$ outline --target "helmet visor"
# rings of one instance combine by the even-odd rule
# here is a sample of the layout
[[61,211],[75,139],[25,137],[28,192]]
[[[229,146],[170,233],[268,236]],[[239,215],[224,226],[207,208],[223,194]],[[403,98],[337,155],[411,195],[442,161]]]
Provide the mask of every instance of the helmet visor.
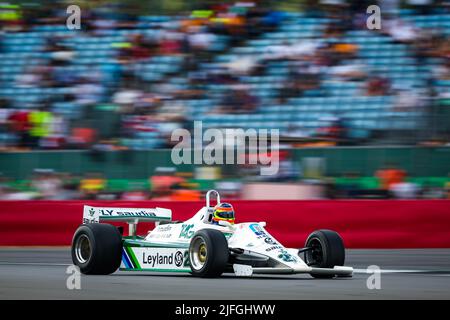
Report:
[[226,219],[234,219],[234,211],[221,211],[217,210],[214,215],[219,218]]

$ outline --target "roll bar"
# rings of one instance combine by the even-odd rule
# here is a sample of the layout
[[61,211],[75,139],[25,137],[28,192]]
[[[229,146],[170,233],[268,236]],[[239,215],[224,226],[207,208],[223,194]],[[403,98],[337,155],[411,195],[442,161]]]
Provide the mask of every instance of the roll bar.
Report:
[[209,190],[206,195],[206,207],[209,208],[210,208],[210,195],[215,193],[216,197],[217,204],[220,203],[220,196],[218,191],[214,190]]

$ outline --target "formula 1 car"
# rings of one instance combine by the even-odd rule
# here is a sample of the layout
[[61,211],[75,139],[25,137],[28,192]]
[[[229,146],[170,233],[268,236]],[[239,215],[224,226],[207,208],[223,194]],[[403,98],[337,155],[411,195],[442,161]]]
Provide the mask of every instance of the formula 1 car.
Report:
[[[206,195],[206,206],[202,208],[191,218],[183,222],[172,221],[172,210],[160,208],[149,209],[135,208],[102,208],[84,205],[83,222],[76,231],[73,238],[71,250],[73,263],[78,266],[83,274],[97,274],[104,275],[113,273],[118,269],[126,271],[140,271],[187,272],[198,277],[218,277],[225,272],[233,272],[238,276],[250,276],[254,274],[288,274],[307,273],[317,278],[332,278],[336,276],[348,277],[352,276],[353,268],[343,266],[345,258],[345,251],[342,239],[337,233],[329,230],[314,231],[307,239],[305,247],[300,249],[286,248],[269,234],[265,228],[265,222],[257,222],[233,224],[223,220],[216,224],[211,224],[213,208],[210,204],[210,195],[215,194],[219,204],[220,196],[216,190],[210,190]],[[155,222],[156,226],[145,236],[136,236],[136,224],[140,222]],[[109,222],[119,221],[129,223],[129,236],[123,236],[123,228],[100,222]],[[304,260],[300,257],[304,253]]]

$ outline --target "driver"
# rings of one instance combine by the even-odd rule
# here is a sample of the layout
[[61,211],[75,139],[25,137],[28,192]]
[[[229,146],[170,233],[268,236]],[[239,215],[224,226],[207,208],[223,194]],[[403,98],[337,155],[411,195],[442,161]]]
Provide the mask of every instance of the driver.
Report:
[[234,210],[232,205],[228,203],[219,203],[214,207],[213,212],[212,223],[217,225],[219,221],[226,221],[230,223],[230,224],[234,224],[235,222],[235,217]]

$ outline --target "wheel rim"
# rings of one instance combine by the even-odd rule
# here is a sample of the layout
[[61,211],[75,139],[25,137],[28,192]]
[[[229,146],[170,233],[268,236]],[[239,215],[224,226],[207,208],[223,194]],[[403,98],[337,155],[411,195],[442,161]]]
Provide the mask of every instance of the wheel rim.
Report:
[[308,244],[308,247],[312,248],[311,249],[311,250],[306,252],[305,255],[305,259],[308,265],[313,266],[318,266],[322,264],[323,262],[323,250],[321,242],[317,239],[311,239]]
[[92,248],[91,249],[91,244],[89,239],[86,235],[82,234],[77,240],[75,246],[75,254],[78,261],[83,264],[88,262],[91,256]]
[[191,265],[195,270],[199,270],[203,268],[206,262],[207,258],[207,249],[206,244],[203,238],[199,237],[193,240],[190,252],[190,259]]

